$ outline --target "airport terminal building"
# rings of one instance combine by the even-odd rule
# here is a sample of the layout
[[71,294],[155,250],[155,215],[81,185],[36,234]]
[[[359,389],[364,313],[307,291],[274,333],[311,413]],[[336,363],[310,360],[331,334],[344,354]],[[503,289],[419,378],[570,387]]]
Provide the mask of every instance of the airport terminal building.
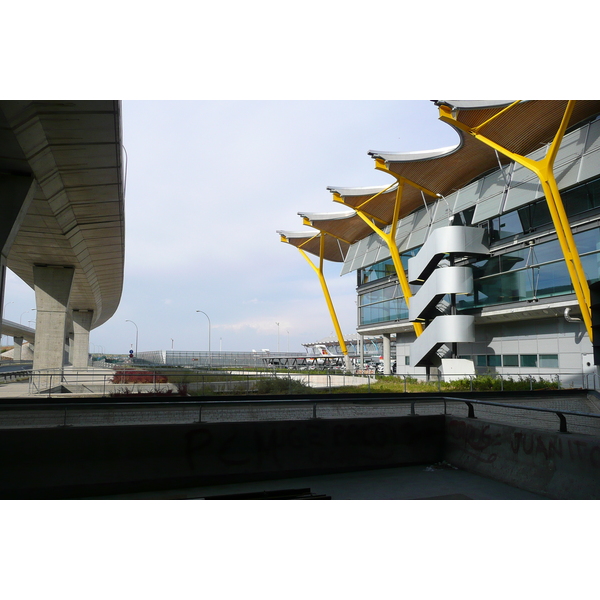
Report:
[[416,374],[435,369],[520,376],[569,379],[577,385],[598,387],[593,332],[596,325],[595,285],[600,279],[600,101],[552,101],[482,102],[436,101],[440,118],[458,131],[462,141],[454,148],[408,153],[369,152],[379,169],[392,175],[396,182],[387,188],[329,188],[335,200],[350,209],[340,213],[300,213],[311,234],[279,231],[282,240],[323,259],[342,263],[342,275],[353,273],[357,276],[357,333],[367,336],[383,336],[384,362],[388,371],[394,342],[398,374]]

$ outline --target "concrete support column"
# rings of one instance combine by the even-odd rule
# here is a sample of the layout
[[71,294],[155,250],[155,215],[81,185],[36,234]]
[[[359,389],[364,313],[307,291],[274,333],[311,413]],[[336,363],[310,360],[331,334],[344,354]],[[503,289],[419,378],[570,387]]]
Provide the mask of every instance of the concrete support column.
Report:
[[1,209],[0,218],[0,329],[2,321],[2,310],[4,306],[4,295],[6,263],[11,247],[29,207],[36,187],[35,181],[31,175],[0,174],[0,205]]
[[383,333],[383,359],[384,375],[391,375],[391,334],[387,333]]
[[74,340],[74,331],[68,331],[66,338],[66,351],[65,355],[64,364],[69,365],[73,365]]
[[89,338],[93,315],[93,310],[73,310],[72,314],[73,320],[73,343],[71,361],[73,367],[80,368],[87,368],[88,364],[89,350]]
[[13,358],[14,361],[18,361],[22,360],[22,347],[24,339],[23,337],[13,337],[14,341]]
[[33,270],[37,312],[36,323],[36,339],[33,370],[63,368],[65,349],[65,340],[69,301],[74,272],[73,267],[49,266],[34,266]]

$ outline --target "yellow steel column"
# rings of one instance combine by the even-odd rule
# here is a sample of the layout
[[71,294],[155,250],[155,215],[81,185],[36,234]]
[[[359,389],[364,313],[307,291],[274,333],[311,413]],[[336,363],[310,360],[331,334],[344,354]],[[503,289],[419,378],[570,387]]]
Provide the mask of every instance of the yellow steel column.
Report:
[[591,316],[591,306],[589,285],[584,272],[578,250],[575,243],[553,171],[554,163],[557,154],[573,110],[575,101],[568,101],[561,123],[545,157],[537,161],[510,151],[499,144],[479,133],[482,127],[520,102],[514,103],[478,127],[472,128],[462,123],[455,118],[450,107],[440,105],[440,119],[455,126],[535,173],[541,183],[565,261],[589,337],[593,339]]
[[347,357],[348,352],[335,310],[331,298],[323,272],[324,252],[324,238],[325,234],[321,231],[320,238],[320,245],[319,268],[316,267],[306,253],[301,247],[297,247],[299,251],[316,273],[319,279],[336,333],[342,353]]
[[[406,183],[433,197],[438,198],[437,194],[409,180],[394,173],[387,168],[384,161],[380,159],[376,159],[376,169],[381,170],[395,177],[398,185],[396,195],[393,215],[390,232],[386,233],[380,228],[376,226],[373,222],[365,213],[362,208],[382,193],[388,190],[391,186],[373,196],[364,202],[358,207],[354,207],[346,205],[342,197],[338,194],[334,194],[334,200],[354,209],[358,216],[378,235],[384,240],[388,247],[395,269],[407,306],[410,306],[410,298],[412,298],[412,294],[400,257],[395,238],[400,212],[403,189]],[[422,323],[416,322],[412,324],[417,337],[421,335],[424,329]]]
[[[355,209],[358,216],[378,235],[385,241],[388,247],[402,291],[403,295],[408,306],[410,306],[410,300],[412,294],[401,260],[395,239],[396,226],[392,225],[390,233],[386,233],[378,227],[359,209]],[[420,336],[423,331],[423,324],[414,321],[413,326],[416,336]],[[399,208],[400,200],[399,196],[401,193],[402,186],[399,186],[398,189],[394,214],[395,218]]]

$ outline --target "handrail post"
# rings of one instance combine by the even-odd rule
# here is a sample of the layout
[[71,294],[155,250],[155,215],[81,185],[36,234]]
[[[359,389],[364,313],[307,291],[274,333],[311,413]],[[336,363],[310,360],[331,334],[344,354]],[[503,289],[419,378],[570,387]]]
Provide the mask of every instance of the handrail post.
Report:
[[474,412],[473,404],[470,402],[466,402],[466,403],[468,407],[468,417],[466,418],[472,419],[476,419]]
[[559,433],[568,433],[567,428],[567,424],[566,417],[560,412],[556,412],[556,415],[559,417],[560,423]]

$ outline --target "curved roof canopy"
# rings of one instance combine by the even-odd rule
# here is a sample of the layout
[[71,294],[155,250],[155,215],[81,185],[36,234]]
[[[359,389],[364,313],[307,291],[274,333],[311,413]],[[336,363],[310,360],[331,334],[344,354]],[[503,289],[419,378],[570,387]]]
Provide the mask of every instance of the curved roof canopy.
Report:
[[32,175],[36,182],[34,196],[7,257],[7,266],[33,288],[33,265],[69,266],[75,269],[69,308],[94,311],[92,327],[97,327],[111,317],[118,307],[122,289],[124,265],[124,187],[122,157],[121,105],[119,101],[104,100],[100,101],[0,101],[0,172]]
[[[371,151],[367,152],[376,162],[376,168],[388,172],[397,179],[404,180],[399,218],[403,218],[428,203],[464,187],[484,174],[510,162],[508,158],[463,131],[441,113],[440,118],[451,125],[458,133],[460,140],[456,146],[421,152],[398,152]],[[559,127],[568,101],[542,100],[517,101],[512,107],[513,101],[434,101],[442,113],[446,110],[461,123],[468,127],[480,127],[479,132],[511,151],[525,156],[552,141]],[[392,224],[397,184],[387,187],[355,188],[329,187],[336,201],[360,211],[381,229]],[[370,235],[374,231],[355,213],[342,217],[322,216],[317,219],[313,213],[300,213],[304,218],[304,223],[335,236],[351,244]],[[569,125],[570,129],[600,113],[600,100],[576,101]]]
[[292,232],[279,230],[281,241],[286,242],[313,255],[320,257],[321,247],[321,237],[324,242],[323,259],[333,262],[343,262],[349,248],[350,244],[326,234],[317,231],[310,234],[305,231],[301,232]]

